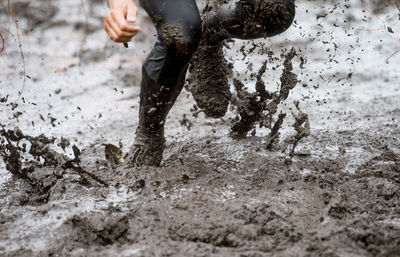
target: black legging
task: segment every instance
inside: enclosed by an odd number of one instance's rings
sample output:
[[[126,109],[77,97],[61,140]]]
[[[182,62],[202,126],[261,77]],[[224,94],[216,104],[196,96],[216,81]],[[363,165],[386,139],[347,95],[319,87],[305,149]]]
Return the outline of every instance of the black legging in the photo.
[[[202,23],[195,0],[140,0],[142,6],[146,10],[156,27],[158,38],[153,49],[145,61],[142,68],[142,77],[140,98],[139,131],[147,133],[163,133],[164,122],[169,111],[183,87],[185,76],[189,62],[197,48],[202,37]],[[207,41],[220,40],[230,37],[247,39],[274,35],[287,29],[293,21],[294,13],[294,0],[246,0],[231,0],[219,13],[217,12],[205,19],[204,34]],[[266,17],[262,27],[263,32],[249,30],[249,25],[255,23],[247,23],[247,19],[260,20],[261,15],[257,14],[257,4],[268,4],[282,10],[274,11],[275,17]],[[286,17],[288,12],[290,16]]]
[[[151,18],[157,30],[158,38],[153,49],[144,62],[142,69],[142,78],[140,98],[140,108],[139,123],[140,129],[150,132],[155,132],[160,133],[163,127],[168,112],[172,106],[182,89],[189,61],[196,50],[200,41],[202,28],[202,24],[198,9],[195,0],[140,0],[141,4]]]

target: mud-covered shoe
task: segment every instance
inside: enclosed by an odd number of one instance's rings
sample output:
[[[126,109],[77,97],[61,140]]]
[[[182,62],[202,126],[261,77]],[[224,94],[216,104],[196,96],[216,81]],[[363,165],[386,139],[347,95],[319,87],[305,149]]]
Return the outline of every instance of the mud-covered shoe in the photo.
[[[159,167],[161,163],[165,146],[165,140],[164,136],[162,132],[158,133],[148,133],[138,129],[136,133],[135,141],[129,152],[127,156],[127,164],[129,167],[154,166]]]
[[[228,66],[223,54],[222,44],[220,41],[219,43],[212,45],[201,44],[193,57],[189,69],[189,73],[187,81],[187,89],[191,92],[198,107],[204,112],[206,116],[213,118],[219,118],[225,115],[231,98],[231,94],[229,87],[227,75],[228,73]]]

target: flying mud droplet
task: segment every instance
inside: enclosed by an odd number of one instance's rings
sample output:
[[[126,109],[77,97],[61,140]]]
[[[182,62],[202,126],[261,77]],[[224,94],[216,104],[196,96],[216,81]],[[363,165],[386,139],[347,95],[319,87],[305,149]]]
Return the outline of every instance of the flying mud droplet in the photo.
[[[0,97],[0,103],[6,103],[8,100],[9,95],[4,96],[6,97]]]

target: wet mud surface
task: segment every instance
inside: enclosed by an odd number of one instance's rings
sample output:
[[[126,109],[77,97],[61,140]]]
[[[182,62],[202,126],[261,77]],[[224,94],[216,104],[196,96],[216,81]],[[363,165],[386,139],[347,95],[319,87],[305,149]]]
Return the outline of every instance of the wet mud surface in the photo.
[[[329,138],[346,136],[348,140],[356,140],[355,136],[343,131],[343,135],[313,135],[293,157],[263,149],[263,142],[257,138],[241,140],[233,145],[218,138],[205,138],[197,142],[172,143],[168,146],[169,154],[164,167],[133,169],[123,165],[115,166],[101,158],[101,146],[92,146],[82,151],[78,164],[55,166],[50,165],[36,166],[25,175],[29,180],[11,180],[2,191],[3,196],[9,192],[15,191],[16,183],[26,184],[18,190],[19,194],[8,196],[8,210],[3,210],[1,218],[3,230],[11,232],[15,213],[18,209],[36,209],[34,216],[40,221],[38,225],[53,216],[57,210],[68,208],[72,214],[61,217],[56,228],[41,224],[43,230],[51,230],[51,235],[44,236],[48,246],[35,254],[106,255],[110,253],[131,256],[261,256],[347,256],[397,256],[399,252],[399,212],[400,156],[389,149],[400,146],[398,142],[389,141],[387,145],[375,145],[376,135],[372,142],[368,140],[371,135],[365,132],[363,144],[374,146],[375,156],[359,166],[353,175],[346,172],[347,162],[340,153],[336,158],[322,158],[304,153],[320,143],[321,137]],[[32,250],[22,248],[8,251],[9,256],[31,256]],[[92,201],[89,206],[83,207],[88,198]],[[386,135],[377,135],[382,141]]]
[[[126,49],[121,45],[108,44],[101,30],[100,14],[107,9],[95,1],[85,2],[89,25],[98,29],[87,36],[86,44],[80,45],[86,26],[62,25],[61,21],[69,14],[72,24],[85,24],[79,1],[59,10],[50,21],[53,32],[46,35],[47,23],[38,23],[36,30],[29,31],[30,23],[21,19],[22,48],[30,51],[26,58],[26,75],[22,71],[19,49],[13,37],[0,29],[6,41],[0,79],[0,251],[1,256],[271,256],[392,256],[400,256],[400,120],[397,55],[393,55],[393,35],[385,28],[380,31],[363,31],[380,25],[380,20],[363,13],[359,2],[340,3],[325,1],[323,9],[312,1],[298,1],[298,16],[294,26],[286,33],[271,40],[226,42],[223,52],[230,70],[227,77],[232,95],[226,115],[220,119],[211,119],[194,107],[195,101],[188,92],[182,92],[166,123],[166,148],[161,168],[133,168],[122,162],[133,141],[137,123],[140,76],[140,65],[155,39],[141,35]],[[379,12],[372,8],[370,13],[384,13],[388,23],[398,19],[398,13],[380,7]],[[153,31],[148,17],[141,13],[138,20],[145,32],[152,35]],[[60,40],[45,41],[54,37],[54,31],[59,32]],[[372,38],[370,42],[362,41],[366,33]],[[347,23],[338,23],[344,16]],[[391,25],[395,33],[399,26]],[[77,28],[70,35],[71,26]],[[27,83],[22,87],[23,77]]]

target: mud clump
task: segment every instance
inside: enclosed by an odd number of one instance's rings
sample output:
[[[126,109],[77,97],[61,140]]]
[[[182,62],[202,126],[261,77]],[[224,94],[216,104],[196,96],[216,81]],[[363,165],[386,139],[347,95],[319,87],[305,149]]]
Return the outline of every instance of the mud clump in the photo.
[[[189,74],[187,79],[186,88],[191,92],[198,107],[204,112],[206,116],[213,118],[219,118],[225,115],[231,98],[227,76],[229,72],[228,64],[223,55],[222,42],[215,45],[200,45],[192,59],[189,69]]]
[[[295,87],[298,82],[297,75],[291,71],[293,71],[292,59],[298,54],[296,52],[293,47],[286,55],[282,55],[285,59],[283,65],[284,67],[281,78],[280,77],[281,85],[280,92],[279,96],[280,100],[286,100],[291,90]]]
[[[164,41],[167,46],[174,46],[176,49],[177,54],[186,54],[189,52],[188,45],[185,39],[183,27],[181,25],[171,24],[163,24],[161,27],[163,38]]]
[[[26,177],[31,168],[30,164],[34,162],[39,166],[55,166],[59,163],[61,163],[66,160],[66,157],[57,153],[48,146],[55,143],[56,138],[49,138],[43,135],[38,136],[36,137],[24,135],[20,129],[16,128],[13,130],[7,130],[0,124],[1,129],[0,134],[1,138],[0,153],[6,164],[6,168],[15,175],[22,177]],[[34,160],[30,160],[21,155],[21,153],[28,153]],[[23,167],[23,162],[28,164],[28,167]],[[30,146],[29,152],[27,149],[28,142]],[[62,144],[63,146],[65,142],[63,139]]]
[[[295,102],[295,105],[299,113],[298,114],[292,113],[292,114],[295,119],[293,126],[296,132],[296,134],[288,137],[283,141],[281,148],[282,152],[286,150],[286,148],[290,145],[292,145],[292,148],[290,152],[290,156],[293,156],[294,152],[295,149],[300,140],[310,135],[311,134],[310,129],[310,125],[308,117],[308,115],[300,110],[299,103],[300,102]]]
[[[261,119],[262,115],[263,108],[263,104],[259,100],[259,95],[250,93],[244,90],[244,84],[240,81],[234,78],[234,84],[237,94],[237,102],[236,102],[238,109],[238,113],[240,116],[240,121],[234,124],[231,129],[231,136],[238,139],[240,138],[244,138],[250,130],[254,127],[254,123],[255,123]]]

